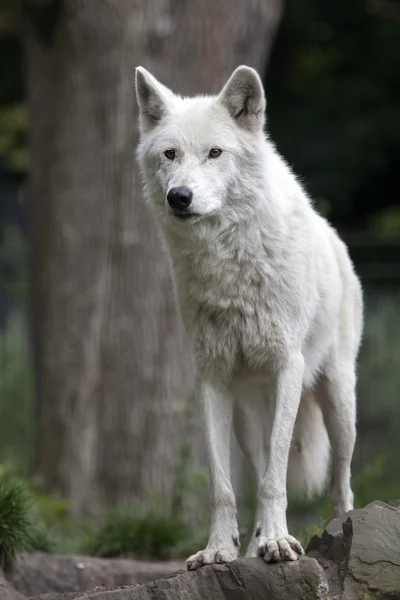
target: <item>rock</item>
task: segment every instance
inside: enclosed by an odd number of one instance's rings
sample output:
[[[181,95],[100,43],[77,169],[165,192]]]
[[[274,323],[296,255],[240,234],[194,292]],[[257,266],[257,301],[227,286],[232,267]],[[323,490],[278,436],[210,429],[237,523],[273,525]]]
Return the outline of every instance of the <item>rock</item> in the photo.
[[[23,600],[79,600],[79,599],[83,600],[87,600],[91,594],[91,592],[69,592],[65,593],[51,593],[33,597],[27,598],[23,596]]]
[[[78,596],[75,600],[187,600],[267,600],[331,600],[323,570],[315,560],[304,557],[297,562],[291,563],[268,565],[261,559],[242,559],[227,565],[216,565],[205,567],[195,572],[184,572],[168,578],[125,589],[110,590],[93,594]],[[60,596],[53,596],[47,600],[65,600]]]
[[[32,600],[268,600],[400,600],[400,500],[387,503],[376,501],[359,510],[351,511],[342,517],[331,521],[324,531],[313,538],[307,549],[307,557],[302,557],[299,561],[268,565],[261,559],[242,559],[227,565],[216,565],[205,567],[195,572],[180,571],[170,576],[173,571],[181,568],[182,563],[142,563],[137,561],[40,554],[25,555],[7,581],[0,576],[0,600],[27,600],[27,596],[48,592]]]
[[[18,593],[6,579],[1,569],[0,570],[0,600],[27,600],[22,595]]]
[[[307,556],[316,558],[325,571],[333,597],[342,600],[367,600],[371,599],[384,600],[400,600],[400,500],[389,503],[376,501],[361,509],[351,511],[339,519],[334,519],[323,532],[312,539],[307,549]]]
[[[124,585],[134,585],[168,576],[185,567],[184,561],[156,562],[146,562],[124,559],[107,559],[70,555],[61,555],[36,552],[34,553],[24,553],[8,577],[10,582],[16,590],[25,596],[33,596],[53,592],[83,592],[88,590],[92,591],[97,587],[103,585],[107,588],[112,588]],[[0,600],[4,600],[1,595]]]

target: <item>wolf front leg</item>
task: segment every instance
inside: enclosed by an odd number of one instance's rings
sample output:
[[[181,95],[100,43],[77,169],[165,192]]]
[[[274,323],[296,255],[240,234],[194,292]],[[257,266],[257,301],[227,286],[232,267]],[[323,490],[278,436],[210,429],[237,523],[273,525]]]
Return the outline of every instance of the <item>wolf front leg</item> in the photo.
[[[267,469],[261,483],[259,498],[259,528],[257,532],[259,536],[257,554],[263,557],[266,562],[275,562],[281,560],[296,560],[303,552],[301,545],[296,539],[288,534],[286,515],[287,503],[286,483],[289,454],[293,430],[300,402],[304,369],[304,359],[300,353],[288,358],[284,365],[276,372],[275,389],[275,411],[270,441],[270,451]]]
[[[230,446],[232,429],[233,407],[233,398],[223,383],[200,380],[197,385],[197,398],[202,411],[203,422],[205,433],[212,490],[211,499],[211,525],[209,539],[207,547],[189,558],[187,562],[187,570],[195,570],[207,564],[230,562],[238,557],[239,536],[236,518],[236,504],[230,476]]]

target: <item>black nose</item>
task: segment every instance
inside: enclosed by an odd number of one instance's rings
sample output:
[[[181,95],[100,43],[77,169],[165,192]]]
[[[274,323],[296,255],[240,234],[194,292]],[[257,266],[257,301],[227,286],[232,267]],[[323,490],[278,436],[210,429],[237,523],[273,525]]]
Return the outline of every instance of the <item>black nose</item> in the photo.
[[[178,210],[183,210],[187,209],[190,205],[192,200],[193,193],[189,188],[185,187],[176,187],[170,189],[167,195],[167,200],[171,208]]]

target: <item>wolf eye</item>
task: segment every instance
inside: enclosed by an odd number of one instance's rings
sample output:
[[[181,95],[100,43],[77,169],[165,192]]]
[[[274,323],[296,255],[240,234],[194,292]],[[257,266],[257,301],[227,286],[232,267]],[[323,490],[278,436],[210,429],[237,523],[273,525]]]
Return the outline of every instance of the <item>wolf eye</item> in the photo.
[[[167,159],[172,160],[175,158],[175,150],[173,149],[169,149],[165,151],[164,154],[165,155]]]
[[[218,148],[212,148],[209,153],[209,158],[213,158],[213,159],[217,158],[222,155],[222,150]]]

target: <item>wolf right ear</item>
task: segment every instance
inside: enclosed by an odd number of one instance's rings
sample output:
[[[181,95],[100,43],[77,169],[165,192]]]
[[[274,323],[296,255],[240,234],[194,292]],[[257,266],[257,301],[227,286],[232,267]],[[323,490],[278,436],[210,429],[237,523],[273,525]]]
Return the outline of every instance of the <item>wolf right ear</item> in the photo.
[[[168,113],[168,104],[170,99],[173,95],[171,91],[155,79],[147,70],[142,67],[137,67],[135,81],[137,101],[139,106],[140,116],[140,126],[142,131],[148,131],[154,127],[160,119]]]
[[[266,101],[263,86],[260,78],[255,70],[246,66],[240,66],[235,70],[219,95],[218,101],[226,107],[233,118],[239,126],[250,131],[257,131],[262,130],[265,118],[265,111]]]

